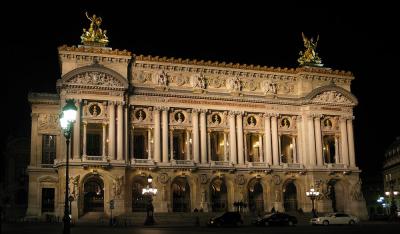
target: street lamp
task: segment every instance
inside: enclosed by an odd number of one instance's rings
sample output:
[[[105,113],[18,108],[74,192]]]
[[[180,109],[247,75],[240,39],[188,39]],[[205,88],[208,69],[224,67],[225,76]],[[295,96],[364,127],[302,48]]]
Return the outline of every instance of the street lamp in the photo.
[[[317,217],[315,209],[314,200],[319,196],[319,192],[314,189],[315,188],[311,188],[309,189],[311,190],[306,192],[306,196],[310,198],[312,202],[312,213],[314,218],[316,218]]]
[[[146,208],[147,214],[146,219],[144,225],[151,225],[155,224],[153,212],[154,214],[154,208],[152,202],[152,196],[153,196],[157,193],[157,189],[152,187],[152,183],[153,179],[151,175],[150,174],[147,178],[147,183],[148,181],[147,187],[142,189],[142,193],[143,195],[147,195],[147,210]]]
[[[389,191],[385,191],[385,195],[389,198],[390,204],[390,217],[394,219],[397,215],[397,206],[395,201],[395,197],[399,195],[399,191],[396,191],[395,192],[394,187],[395,180],[391,179],[391,175],[390,174],[390,178],[387,182],[389,186]]]
[[[66,187],[65,196],[64,214],[63,221],[64,225],[63,230],[63,234],[70,234],[70,225],[71,219],[70,221],[69,198],[69,190],[68,192],[69,184],[69,146],[73,124],[76,120],[77,108],[74,103],[74,99],[67,99],[66,104],[63,108],[60,118],[60,124],[62,129],[63,129],[66,140],[66,180],[65,189]]]

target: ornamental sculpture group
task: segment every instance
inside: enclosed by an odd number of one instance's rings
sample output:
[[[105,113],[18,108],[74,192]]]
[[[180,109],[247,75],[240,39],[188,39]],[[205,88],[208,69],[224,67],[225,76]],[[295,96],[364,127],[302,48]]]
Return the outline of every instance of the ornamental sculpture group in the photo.
[[[102,18],[95,15],[94,13],[92,17],[89,17],[88,13],[86,12],[85,14],[87,18],[90,22],[90,26],[88,30],[84,28],[83,33],[81,37],[81,42],[85,45],[89,45],[93,46],[94,45],[105,46],[107,45],[109,41],[107,36],[106,35],[107,31],[105,30],[103,31],[100,27],[100,26],[102,22]]]
[[[322,67],[323,65],[321,60],[318,55],[316,51],[317,44],[319,40],[319,35],[318,35],[316,40],[314,40],[314,38],[309,39],[302,33],[303,40],[305,49],[305,51],[300,51],[299,55],[301,56],[298,60],[299,64],[302,66],[317,66]]]
[[[91,18],[86,11],[85,13],[86,17],[90,22],[89,29],[83,29],[83,33],[81,36],[81,41],[84,45],[95,46],[106,46],[109,42],[107,35],[106,36],[107,31],[100,28],[100,26],[102,23],[102,18],[95,15],[94,13]],[[319,34],[316,40],[313,38],[308,38],[302,33],[303,40],[305,49],[304,51],[300,51],[298,61],[301,66],[315,66],[322,67],[323,65],[316,51],[316,49],[319,39]],[[241,91],[242,87],[241,81],[238,78],[230,80],[230,86],[231,90],[237,92]],[[204,77],[200,76],[194,82],[193,86],[196,88],[205,89],[205,82]],[[158,84],[163,86],[167,86],[167,79],[161,75],[158,80]],[[268,83],[267,92],[276,93],[276,87],[272,86]]]

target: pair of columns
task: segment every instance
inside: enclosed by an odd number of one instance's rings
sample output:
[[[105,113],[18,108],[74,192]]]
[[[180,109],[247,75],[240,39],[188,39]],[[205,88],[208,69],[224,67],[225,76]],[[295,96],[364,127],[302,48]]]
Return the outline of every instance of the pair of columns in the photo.
[[[108,107],[108,114],[109,118],[108,129],[108,155],[110,159],[123,160],[124,150],[124,118],[125,120],[125,126],[127,123],[127,111],[123,102],[109,102]],[[81,121],[81,102],[78,100],[77,104],[78,110],[77,118],[74,124],[73,139],[73,159],[80,159],[80,127],[83,126],[82,137],[83,135],[82,144],[82,155],[83,157],[87,156],[87,121]],[[102,157],[105,158],[106,156],[107,134],[106,128],[108,124],[104,123],[102,125]],[[115,148],[117,142],[117,150]],[[115,128],[117,124],[117,130]]]
[[[168,155],[169,147],[168,142],[169,122],[168,118],[169,108],[167,107],[155,107],[153,111],[154,123],[154,162],[162,162],[166,163],[169,162]],[[191,114],[192,120],[192,153],[194,162],[199,163],[207,163],[207,143],[206,120],[206,110],[193,109]],[[189,148],[187,145],[186,150],[186,157],[188,161],[190,158],[189,152]],[[171,141],[171,147],[172,149],[173,143],[173,132],[170,135]],[[187,141],[189,137],[189,135],[187,131]],[[171,149],[171,157],[173,153]],[[199,119],[199,112],[200,114],[200,122]],[[190,143],[188,141],[188,146]]]
[[[309,164],[312,165],[322,166],[324,164],[323,159],[323,153],[321,127],[321,121],[322,115],[316,115],[315,114],[307,116],[308,133],[309,143]],[[344,117],[340,117],[339,120],[340,124],[341,146],[341,156],[336,158],[339,162],[351,167],[355,167],[355,152],[354,141],[353,126],[352,122],[353,118]],[[338,142],[337,138],[335,136],[335,150],[339,151]]]

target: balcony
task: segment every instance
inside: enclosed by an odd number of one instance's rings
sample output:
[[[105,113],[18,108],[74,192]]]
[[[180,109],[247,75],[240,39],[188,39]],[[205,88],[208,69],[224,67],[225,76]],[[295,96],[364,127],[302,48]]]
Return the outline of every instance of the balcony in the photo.
[[[232,168],[234,167],[232,163],[228,161],[211,161],[210,167],[211,166],[213,168]]]
[[[248,162],[248,167],[251,168],[269,168],[269,165],[265,162]]]
[[[185,167],[194,167],[195,165],[193,161],[191,160],[171,160],[171,164],[172,166]]]
[[[140,159],[132,158],[131,161],[131,165],[134,166],[154,166],[155,164],[153,160],[151,159]]]

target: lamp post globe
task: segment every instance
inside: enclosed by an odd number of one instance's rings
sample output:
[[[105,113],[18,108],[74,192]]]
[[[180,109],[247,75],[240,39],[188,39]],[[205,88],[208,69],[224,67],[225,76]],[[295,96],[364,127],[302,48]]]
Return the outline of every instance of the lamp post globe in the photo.
[[[153,188],[152,183],[153,179],[151,175],[150,174],[147,178],[148,185],[147,186],[147,187],[142,189],[142,194],[147,196],[147,206],[146,210],[147,212],[146,219],[144,225],[151,225],[155,224],[153,212],[154,214],[154,208],[152,202],[152,197],[157,193],[157,189],[155,188]]]
[[[70,234],[70,221],[69,196],[69,146],[71,135],[73,123],[75,122],[77,113],[77,108],[73,99],[67,99],[66,104],[63,108],[60,117],[60,125],[63,130],[66,141],[66,180],[65,189],[64,209],[63,226],[63,234]]]
[[[314,218],[318,217],[317,216],[316,213],[314,200],[320,195],[318,191],[315,191],[315,189],[311,187],[311,189],[310,190],[306,192],[306,196],[310,198],[312,202],[312,213]]]

